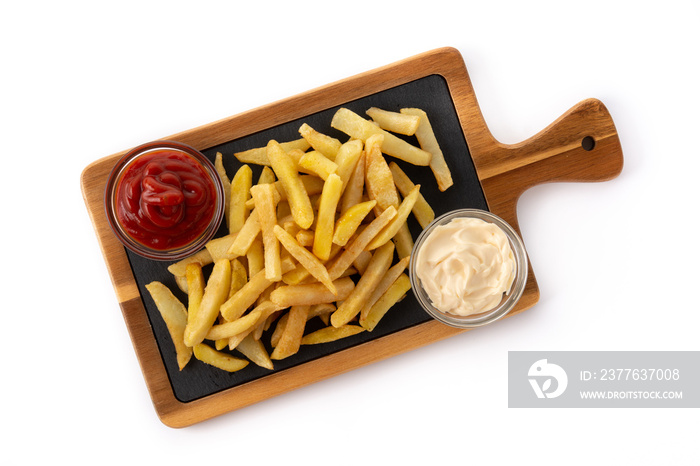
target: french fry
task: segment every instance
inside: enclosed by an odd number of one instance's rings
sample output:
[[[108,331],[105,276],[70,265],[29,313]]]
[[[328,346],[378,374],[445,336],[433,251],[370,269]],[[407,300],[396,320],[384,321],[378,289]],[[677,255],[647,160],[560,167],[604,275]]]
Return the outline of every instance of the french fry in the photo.
[[[419,193],[413,208],[412,211],[414,216],[422,228],[424,228],[434,220],[435,216],[434,211],[422,194]],[[400,167],[393,161],[389,163],[389,168],[393,176],[394,181],[398,190],[404,197],[408,196],[415,186],[415,185]]]
[[[177,286],[183,293],[188,294],[188,290],[187,281],[185,276],[181,276],[173,275],[173,277],[175,281]]]
[[[403,200],[397,211],[397,215],[392,220],[381,232],[379,232],[367,246],[368,251],[374,249],[382,245],[394,237],[399,230],[405,223],[416,201],[420,189],[420,185],[416,185],[409,195]]]
[[[264,255],[262,242],[261,238],[257,237],[251,244],[246,253],[246,257],[248,264],[248,277],[251,277],[264,268]]]
[[[337,295],[331,293],[325,285],[321,283],[304,284],[296,285],[283,285],[278,287],[272,292],[270,297],[271,301],[282,308],[298,305],[312,305],[330,303],[343,300],[347,298],[355,285],[352,279],[348,277],[344,277],[332,282],[337,291]]]
[[[336,294],[336,289],[329,276],[328,271],[318,258],[298,243],[295,238],[290,235],[282,228],[278,225],[274,225],[273,232],[276,237],[287,251],[313,276],[323,284],[332,294]]]
[[[168,271],[172,274],[176,276],[185,276],[187,264],[192,263],[197,263],[203,266],[210,264],[213,262],[212,258],[208,250],[203,249],[198,252],[190,256],[168,266]]]
[[[390,308],[397,302],[410,290],[411,286],[409,277],[405,273],[400,276],[379,299],[372,307],[369,312],[366,319],[361,324],[365,329],[371,332],[376,326]]]
[[[314,241],[312,250],[315,256],[322,260],[328,260],[333,240],[336,210],[341,195],[343,183],[339,175],[335,174],[331,174],[326,181],[321,196],[316,222]]]
[[[376,218],[360,233],[337,259],[333,263],[327,270],[332,280],[341,276],[345,271],[362,252],[373,239],[396,215],[396,210],[393,206],[389,206],[380,216]]]
[[[175,349],[179,370],[182,370],[190,360],[193,353],[192,348],[184,345],[184,334],[187,323],[187,312],[184,305],[173,295],[169,288],[160,282],[155,281],[145,285],[154,301],[158,310],[162,317],[166,325]]]
[[[346,108],[340,108],[335,114],[331,122],[331,126],[347,134],[352,137],[366,141],[371,135],[380,133],[384,135],[384,141],[382,145],[382,152],[386,154],[419,166],[425,166],[429,165],[431,158],[431,153],[414,146],[394,135],[382,129],[376,125]]]
[[[360,274],[364,273],[372,257],[372,253],[370,251],[364,250],[357,256],[353,262],[353,266],[357,269]]]
[[[294,219],[301,228],[308,229],[314,221],[314,214],[308,194],[303,183],[300,179],[293,162],[276,141],[272,140],[268,144],[268,156],[273,170],[281,182],[289,202]]]
[[[299,128],[299,132],[302,136],[314,149],[324,155],[332,161],[335,160],[336,155],[341,145],[340,141],[334,138],[317,131],[305,123]]]
[[[392,240],[396,246],[397,255],[399,259],[404,259],[402,258],[409,257],[412,253],[414,243],[407,223],[404,222],[399,228],[398,232],[393,236]]]
[[[375,210],[376,215],[380,213],[390,206],[398,207],[399,203],[399,199],[398,194],[392,174],[386,161],[381,152],[381,148],[382,134],[372,136],[367,140],[365,148],[366,152],[365,181],[366,190],[369,198],[378,201]]]
[[[246,206],[252,184],[252,169],[247,165],[242,165],[237,171],[230,183],[230,189],[228,211],[228,230],[230,234],[237,233],[243,226],[250,210]]]
[[[206,344],[201,343],[194,346],[193,351],[196,358],[204,363],[218,368],[228,372],[235,372],[241,370],[249,364],[247,360],[236,358],[225,353],[217,351]]]
[[[388,242],[376,250],[365,271],[357,284],[351,293],[343,302],[331,316],[330,323],[337,328],[349,323],[353,318],[359,314],[364,303],[390,267],[393,257],[395,247],[392,242]]]
[[[254,339],[249,333],[235,348],[247,358],[255,364],[259,366],[270,370],[274,369],[273,363],[270,358],[264,345],[261,341]]]
[[[209,329],[215,322],[222,304],[228,295],[229,288],[231,280],[231,268],[230,261],[226,259],[221,259],[214,263],[214,267],[205,287],[201,302],[193,321],[189,321],[185,330],[184,340],[186,345],[192,347],[203,341]]]
[[[360,203],[347,210],[338,220],[335,225],[332,242],[340,246],[345,246],[350,238],[353,236],[362,222],[369,213],[376,205],[376,200],[372,200],[366,202]]]
[[[260,223],[263,244],[266,278],[273,282],[281,280],[282,275],[281,268],[279,242],[272,229],[276,226],[276,207],[273,193],[274,187],[271,183],[262,185],[257,185],[251,188],[251,193],[256,205],[255,210],[258,214],[258,219]]]
[[[230,260],[236,257],[228,252],[231,246],[236,239],[238,233],[234,233],[221,237],[212,239],[205,244],[206,249],[208,250],[214,262],[221,259],[226,259]]]
[[[405,270],[408,265],[410,260],[410,255],[402,259],[388,270],[373,290],[371,294],[363,304],[360,314],[359,322],[361,324],[366,321],[368,315],[371,308]]]
[[[363,144],[361,140],[357,139],[350,139],[350,140],[342,144],[337,153],[335,160],[337,166],[337,170],[336,172],[343,182],[343,189],[344,191],[350,179],[361,156],[363,149]]]
[[[365,112],[369,117],[379,125],[379,127],[385,130],[409,136],[414,135],[419,126],[420,120],[420,116],[383,110],[375,107],[371,107]]]
[[[298,162],[299,172],[303,169],[305,173],[316,175],[322,179],[327,180],[328,176],[337,172],[338,168],[337,164],[326,157],[318,151],[309,151],[311,152],[304,153]]]
[[[248,217],[242,227],[239,231],[227,252],[228,257],[234,258],[246,255],[249,249],[261,232],[261,226],[257,211],[253,210]]]
[[[199,308],[204,292],[205,284],[205,280],[203,275],[202,268],[198,263],[187,264],[185,277],[187,281],[188,295],[188,303],[187,316],[188,322],[193,321],[198,312]]]
[[[418,115],[420,118],[420,123],[415,135],[418,140],[420,146],[426,151],[433,154],[429,165],[434,174],[440,191],[443,192],[453,185],[451,173],[440,148],[427,115],[423,110],[414,108],[405,108],[400,110],[401,113],[411,115]]]
[[[306,191],[309,196],[321,193],[324,184],[324,180],[314,175],[303,174],[305,175],[298,175]],[[288,197],[280,179],[273,182],[279,195],[279,202],[287,201]],[[252,199],[249,199],[245,205],[250,209],[254,208],[254,203]],[[268,167],[267,168],[274,178],[274,172]],[[265,183],[257,183],[261,185]]]
[[[298,306],[292,306],[289,312],[287,321],[280,339],[270,357],[273,360],[279,360],[284,359],[292,355],[297,353],[300,347],[309,310],[309,305],[302,305]]]
[[[249,163],[259,165],[264,165],[269,166],[270,164],[267,154],[267,147],[259,147],[236,153],[233,155],[242,163]],[[280,143],[283,150],[288,151],[296,149],[304,151],[308,150],[312,146],[303,138],[299,139]]]
[[[231,262],[231,281],[228,298],[232,296],[242,288],[248,280],[248,276],[247,271],[244,265],[237,259],[233,259]]]
[[[314,243],[314,232],[309,230],[301,230],[296,233],[295,237],[301,246],[306,247],[312,247]]]
[[[260,311],[253,311],[233,321],[232,321],[212,326],[206,335],[206,339],[211,340],[227,339],[251,328],[257,323],[261,313]]]
[[[355,325],[345,325],[337,328],[332,326],[323,328],[304,336],[301,341],[301,345],[309,345],[327,343],[351,336],[366,331],[363,327]]]
[[[236,319],[243,315],[248,308],[253,305],[261,294],[273,283],[266,278],[266,274],[264,268],[250,278],[248,282],[237,292],[220,306],[220,312],[227,321],[231,321]],[[282,261],[282,268],[284,274],[294,266]]]
[[[264,325],[269,316],[279,311],[281,308],[270,301],[265,301],[254,308],[252,312],[260,311],[260,316],[257,322],[250,328],[230,338],[228,344],[229,350],[235,349],[248,335],[252,335],[253,331],[260,326]]]
[[[340,212],[342,216],[348,209],[361,202],[363,197],[365,180],[366,158],[365,152],[362,152],[349,179],[345,185],[343,194],[341,200],[341,205]]]

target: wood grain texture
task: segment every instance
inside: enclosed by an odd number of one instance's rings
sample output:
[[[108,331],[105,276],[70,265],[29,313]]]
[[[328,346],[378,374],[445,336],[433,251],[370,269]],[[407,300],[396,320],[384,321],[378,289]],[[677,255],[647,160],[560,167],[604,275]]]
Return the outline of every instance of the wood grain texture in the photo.
[[[480,110],[463,60],[459,52],[452,48],[441,48],[219,121],[163,138],[180,141],[202,150],[266,129],[433,74],[439,74],[446,80],[490,210],[519,230],[516,212],[517,201],[524,191],[537,184],[556,181],[604,181],[617,176],[623,167],[622,151],[612,118],[601,102],[591,99],[579,103],[538,134],[518,144],[508,145],[497,142],[488,129]],[[104,211],[103,194],[108,173],[123,152],[99,160],[86,167],[81,176],[81,189],[128,329],[156,411],[163,423],[172,427],[184,427],[234,410],[303,386],[422,346],[464,332],[432,320],[407,329],[188,403],[182,403],[175,398],[124,249],[110,230]],[[512,315],[528,309],[539,300],[539,290],[531,265],[526,290]],[[594,139],[595,147],[590,152],[582,149],[581,142],[587,135]]]

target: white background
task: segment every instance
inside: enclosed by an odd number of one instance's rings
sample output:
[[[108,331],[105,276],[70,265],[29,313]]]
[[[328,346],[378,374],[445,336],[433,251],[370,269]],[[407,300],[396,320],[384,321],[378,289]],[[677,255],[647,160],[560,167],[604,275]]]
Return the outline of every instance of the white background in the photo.
[[[245,461],[328,464],[464,463],[485,464],[698,464],[697,444],[698,409],[517,410],[507,408],[507,352],[513,350],[699,350],[697,213],[699,157],[697,146],[700,72],[698,62],[700,5],[693,1],[639,2],[460,2],[440,0],[425,2],[246,2],[78,2],[5,2],[0,15],[2,170],[2,321],[1,418],[5,433],[0,441],[1,464],[35,464],[63,459],[76,464],[119,464],[129,461],[181,464],[241,464]],[[154,411],[81,196],[78,176],[89,163],[127,148],[235,114],[442,46],[454,46],[462,52],[488,126],[500,141],[513,144],[534,135],[579,101],[596,96],[610,109],[622,142],[626,164],[620,178],[602,184],[547,184],[528,191],[518,203],[519,222],[541,291],[541,302],[523,314],[278,397],[189,428],[176,430],[162,425]]]

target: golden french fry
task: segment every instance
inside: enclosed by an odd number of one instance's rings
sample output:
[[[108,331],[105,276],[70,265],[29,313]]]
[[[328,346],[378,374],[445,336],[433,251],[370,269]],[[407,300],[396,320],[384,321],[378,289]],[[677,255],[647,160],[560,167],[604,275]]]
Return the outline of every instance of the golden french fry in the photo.
[[[183,293],[188,294],[188,291],[187,280],[185,276],[181,276],[173,275],[173,277],[175,281],[177,286]]]
[[[261,226],[257,211],[253,210],[250,214],[241,228],[236,235],[227,252],[227,256],[231,258],[239,257],[247,254],[248,250],[259,235],[261,231]]]
[[[222,154],[218,151],[215,156],[215,168],[221,180],[224,190],[225,217],[228,219],[229,212],[230,184],[230,180],[227,175],[224,166],[223,167]]]
[[[231,262],[231,281],[228,298],[229,298],[238,291],[247,283],[248,279],[247,271],[244,265],[237,259],[233,259]]]
[[[334,138],[319,132],[310,127],[308,124],[304,123],[299,129],[299,132],[306,141],[317,151],[324,155],[332,161],[335,160],[336,155],[341,145],[340,141]]]
[[[274,360],[278,360],[286,358],[298,352],[302,339],[309,310],[309,305],[302,305],[300,306],[292,306],[289,312],[287,321],[280,339],[270,357]]]
[[[323,328],[304,336],[301,341],[301,345],[307,345],[320,344],[334,341],[354,335],[355,335],[366,330],[364,328],[356,325],[345,325],[337,328],[332,326]]]
[[[186,258],[179,261],[168,266],[168,271],[172,274],[176,276],[185,276],[187,264],[192,263],[197,263],[203,266],[210,264],[213,262],[212,258],[208,250],[205,248],[198,252]]]
[[[258,218],[261,228],[265,264],[266,278],[273,282],[281,280],[282,275],[281,268],[279,242],[273,231],[273,227],[276,226],[276,207],[273,194],[274,186],[271,184],[255,185],[250,190],[256,206],[255,210],[258,214]]]
[[[348,277],[344,277],[333,282],[337,295],[331,293],[325,285],[321,283],[304,284],[296,285],[285,285],[277,287],[271,294],[270,298],[272,302],[283,308],[298,305],[311,305],[336,302],[341,301],[347,298],[355,285],[352,279]]]
[[[270,164],[267,154],[267,147],[259,147],[240,152],[234,153],[234,156],[242,163],[249,163],[259,165],[265,165],[269,166]],[[283,150],[288,151],[296,149],[304,151],[308,150],[311,146],[305,139],[301,138],[299,139],[280,143]]]
[[[312,251],[320,260],[328,260],[330,254],[334,231],[336,209],[341,195],[343,183],[340,177],[336,174],[331,174],[326,181],[321,196],[316,222],[316,226]]]
[[[314,242],[314,232],[309,230],[301,230],[296,233],[295,237],[301,246],[305,247],[309,247],[313,246]]]
[[[367,140],[366,145],[365,186],[369,198],[377,201],[377,205],[374,212],[378,214],[390,206],[398,207],[399,203],[399,199],[398,194],[392,174],[387,163],[380,150],[381,140],[382,135],[373,135]]]
[[[419,126],[420,118],[418,115],[412,115],[403,113],[393,112],[373,107],[366,111],[366,114],[379,125],[379,127],[385,130],[409,136],[414,135]]]
[[[261,313],[260,311],[254,311],[235,320],[212,326],[206,335],[206,339],[211,340],[227,339],[251,328],[257,323]]]
[[[396,210],[393,206],[389,206],[380,216],[376,218],[360,233],[337,259],[333,263],[327,270],[332,280],[341,276],[345,271],[362,252],[373,239],[396,215]]]
[[[314,175],[298,175],[306,191],[309,196],[321,193],[324,184],[324,180]],[[288,201],[288,196],[280,180],[273,181],[279,197],[279,202]],[[250,209],[254,208],[254,203],[252,199],[249,199],[245,205]],[[269,170],[274,178],[274,172],[268,167],[264,167]],[[266,184],[260,182],[257,184]]]
[[[357,256],[353,262],[353,265],[357,270],[360,274],[363,274],[367,267],[372,257],[372,253],[370,251],[364,250]]]
[[[230,183],[230,188],[228,212],[228,229],[230,234],[236,233],[242,228],[244,224],[250,209],[246,208],[246,203],[249,197],[250,189],[252,186],[252,169],[247,165],[242,165],[237,171]]]
[[[193,321],[189,321],[185,330],[184,340],[186,345],[192,347],[203,341],[209,329],[215,322],[222,304],[228,295],[229,288],[231,280],[231,268],[230,261],[226,259],[221,259],[214,263],[214,267],[205,287],[203,295],[200,304]]]
[[[377,249],[360,279],[351,293],[343,302],[331,316],[331,323],[335,328],[340,327],[350,322],[353,318],[359,314],[364,303],[390,267],[393,257],[395,247],[392,242],[387,242],[386,244]]]
[[[273,364],[262,342],[258,340],[256,340],[249,334],[237,345],[236,349],[255,364],[266,369],[273,370],[274,368]]]
[[[331,122],[331,126],[347,134],[352,137],[365,141],[373,134],[384,134],[384,141],[382,145],[382,152],[386,154],[416,165],[423,166],[428,166],[432,157],[430,153],[412,145],[404,140],[390,133],[346,108],[340,108],[335,114]]]
[[[264,268],[264,255],[262,242],[261,238],[257,237],[251,244],[246,253],[246,257],[248,264],[248,277],[251,277]]]
[[[360,203],[347,210],[338,220],[335,226],[332,242],[340,246],[345,246],[350,238],[353,236],[362,222],[369,213],[376,205],[376,200],[372,200],[366,202]]]
[[[188,322],[194,321],[195,317],[196,316],[204,293],[205,285],[205,281],[201,266],[197,263],[187,264],[185,277],[187,281],[188,295],[188,307],[187,312]]]
[[[379,299],[372,307],[368,314],[366,319],[361,324],[365,329],[371,332],[389,309],[405,295],[411,287],[410,280],[408,276],[404,272],[399,277]]]
[[[259,177],[257,184],[269,184],[276,183],[277,181],[275,174],[273,170],[270,166],[264,166]]]
[[[314,221],[314,214],[308,194],[296,170],[294,162],[284,151],[276,141],[272,140],[268,144],[268,156],[273,170],[281,182],[291,208],[294,219],[301,228],[308,229]]]
[[[360,156],[350,177],[345,185],[343,194],[341,200],[341,206],[340,211],[341,215],[345,213],[349,209],[362,201],[364,190],[366,163],[366,153],[363,151]]]
[[[453,185],[451,173],[435,136],[433,129],[425,112],[421,109],[409,108],[404,108],[399,111],[404,114],[417,115],[420,117],[420,123],[415,135],[422,149],[432,154],[432,157],[429,165],[434,174],[440,191],[443,192]]]
[[[408,227],[407,223],[403,223],[397,232],[392,239],[396,247],[397,254],[399,259],[411,256],[414,244],[413,238]]]
[[[184,344],[184,334],[187,323],[187,312],[184,305],[173,295],[169,288],[160,282],[155,281],[145,285],[154,301],[165,323],[174,345],[179,369],[182,370],[190,360],[193,353],[192,349]]]
[[[248,365],[248,361],[228,355],[228,354],[217,351],[206,344],[201,343],[194,346],[193,351],[196,358],[204,363],[229,372],[235,372],[242,369]]]
[[[357,139],[350,139],[350,140],[342,144],[337,153],[335,160],[337,166],[337,170],[336,172],[343,182],[343,190],[345,189],[354,171],[358,161],[360,159],[363,149],[363,144],[361,140]]]
[[[226,259],[230,260],[238,256],[229,253],[229,249],[236,239],[238,233],[234,233],[221,237],[212,239],[205,244],[206,249],[208,250],[214,262],[221,259]]]
[[[319,259],[297,242],[295,238],[290,235],[282,228],[276,224],[272,231],[283,246],[303,267],[307,269],[309,273],[322,283],[331,293],[335,294],[336,290],[325,266],[321,263]]]
[[[416,201],[420,189],[420,185],[416,185],[409,195],[403,200],[397,211],[397,215],[392,220],[381,232],[379,232],[367,246],[368,251],[374,249],[382,245],[394,237],[399,230],[405,223]]]
[[[422,228],[424,228],[434,220],[435,216],[434,211],[425,199],[423,195],[419,194],[412,210],[414,216]],[[394,181],[398,190],[404,197],[408,196],[415,186],[415,185],[400,167],[393,161],[389,163],[389,168],[393,176]]]
[[[249,307],[255,303],[258,298],[273,282],[266,278],[266,274],[264,268],[249,279],[249,281],[237,292],[220,306],[221,315],[228,321],[232,321],[242,316]]]
[[[240,333],[229,338],[229,350],[235,349],[247,336],[252,334],[257,327],[264,325],[269,316],[279,311],[281,308],[270,301],[265,301],[254,308],[252,312],[260,311],[260,316],[257,322],[250,328]]]
[[[315,175],[325,180],[332,174],[337,172],[338,168],[337,164],[329,159],[318,151],[310,151],[302,155],[298,162],[299,171],[303,171],[309,174]]]
[[[371,308],[405,270],[408,265],[411,257],[409,256],[403,258],[386,272],[367,299],[363,304],[360,314],[359,322],[361,324],[366,321],[368,315]]]

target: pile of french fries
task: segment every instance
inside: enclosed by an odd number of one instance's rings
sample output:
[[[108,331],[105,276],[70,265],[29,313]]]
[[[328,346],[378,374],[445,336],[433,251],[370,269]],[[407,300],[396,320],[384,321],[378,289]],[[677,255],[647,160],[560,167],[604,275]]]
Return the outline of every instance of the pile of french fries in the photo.
[[[267,146],[233,154],[243,164],[230,179],[223,166],[222,153],[217,154],[215,164],[225,187],[227,235],[211,240],[202,251],[169,266],[179,288],[188,295],[186,305],[176,298],[168,287],[157,281],[146,286],[163,318],[173,342],[180,371],[194,358],[231,373],[243,369],[250,362],[273,371],[273,362],[296,354],[302,345],[322,344],[374,329],[389,309],[407,293],[411,285],[406,272],[414,242],[406,223],[411,213],[423,229],[434,219],[434,212],[416,186],[394,161],[387,162],[385,155],[416,165],[430,167],[442,192],[451,186],[453,180],[424,110],[406,108],[396,112],[373,108],[366,110],[370,120],[342,107],[333,116],[331,126],[349,137],[344,143],[305,124],[299,128],[301,139],[280,143],[271,139]],[[319,317],[325,326],[306,334],[307,320]],[[264,166],[256,184],[249,164]],[[409,143],[395,134],[415,135],[418,146]],[[206,283],[202,267],[214,264]],[[272,350],[269,354],[262,336]],[[234,349],[245,358],[234,356]]]

